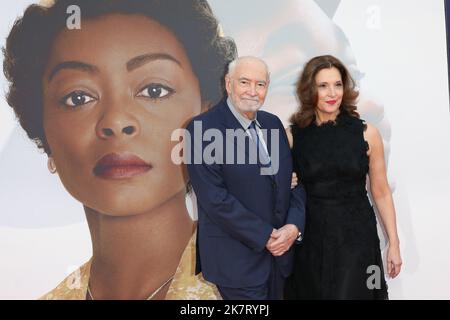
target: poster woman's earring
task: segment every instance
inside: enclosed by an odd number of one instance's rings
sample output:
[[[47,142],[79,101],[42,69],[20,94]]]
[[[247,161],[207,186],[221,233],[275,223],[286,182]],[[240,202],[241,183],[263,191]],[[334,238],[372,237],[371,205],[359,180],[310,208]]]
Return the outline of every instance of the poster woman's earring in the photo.
[[[57,170],[56,167],[54,160],[52,157],[49,157],[48,160],[48,164],[47,162],[48,169],[52,174],[56,173]]]

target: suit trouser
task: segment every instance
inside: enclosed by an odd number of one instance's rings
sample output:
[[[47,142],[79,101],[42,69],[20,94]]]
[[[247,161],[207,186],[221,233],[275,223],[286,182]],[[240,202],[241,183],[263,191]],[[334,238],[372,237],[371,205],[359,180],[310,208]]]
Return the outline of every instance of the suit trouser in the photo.
[[[271,263],[271,271],[268,280],[264,283],[260,285],[256,286],[239,288],[233,288],[221,286],[217,286],[219,291],[221,295],[224,300],[281,300],[283,297],[284,284],[285,280],[278,268],[273,257],[272,256]]]

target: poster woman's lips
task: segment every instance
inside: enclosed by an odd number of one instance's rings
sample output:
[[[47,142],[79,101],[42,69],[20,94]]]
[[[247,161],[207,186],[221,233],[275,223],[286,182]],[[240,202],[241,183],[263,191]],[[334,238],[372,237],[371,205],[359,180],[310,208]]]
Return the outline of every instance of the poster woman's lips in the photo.
[[[148,171],[153,167],[136,155],[131,153],[111,153],[104,156],[99,160],[97,162],[93,170],[94,174],[100,178],[111,179],[122,179],[129,178],[146,173]]]
[[[326,101],[327,104],[332,105],[336,104],[337,100],[330,100]]]

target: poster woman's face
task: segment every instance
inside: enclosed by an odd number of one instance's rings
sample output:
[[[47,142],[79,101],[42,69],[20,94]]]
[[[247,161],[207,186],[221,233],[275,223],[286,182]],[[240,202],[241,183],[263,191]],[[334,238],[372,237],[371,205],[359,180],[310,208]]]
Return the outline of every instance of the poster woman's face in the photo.
[[[156,22],[143,16],[114,14],[83,21],[80,30],[63,30],[55,39],[43,78],[44,126],[46,137],[60,177],[67,190],[84,205],[103,213],[113,215],[129,215],[142,213],[158,206],[184,190],[185,186],[182,169],[171,161],[171,149],[178,142],[171,142],[172,131],[185,125],[188,120],[201,111],[201,101],[199,85],[183,46],[169,30]]]

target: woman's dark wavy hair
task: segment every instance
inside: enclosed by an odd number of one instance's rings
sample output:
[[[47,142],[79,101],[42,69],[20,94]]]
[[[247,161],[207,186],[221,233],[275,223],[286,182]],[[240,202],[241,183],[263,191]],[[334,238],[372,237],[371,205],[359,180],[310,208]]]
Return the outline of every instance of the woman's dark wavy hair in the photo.
[[[301,74],[296,86],[296,92],[300,105],[298,111],[293,114],[290,119],[291,123],[296,124],[298,127],[303,128],[307,127],[315,119],[315,110],[317,105],[318,97],[315,79],[319,71],[324,69],[335,68],[340,72],[344,89],[342,101],[340,108],[340,112],[359,118],[356,105],[356,101],[359,95],[358,91],[356,91],[356,85],[349,72],[342,62],[336,58],[330,55],[316,56],[307,62]]]
[[[16,21],[6,41],[6,45],[3,49],[4,59],[4,73],[9,83],[9,90],[7,94],[7,102],[13,109],[22,127],[27,133],[30,139],[34,140],[39,148],[50,154],[43,127],[43,107],[42,78],[50,53],[53,42],[59,32],[66,27],[66,19],[70,16],[65,12],[70,5],[77,5],[81,10],[81,19],[93,19],[104,15],[116,13],[125,14],[140,14],[158,22],[171,30],[184,47],[190,60],[193,69],[198,79],[201,92],[202,101],[212,105],[218,102],[223,96],[223,79],[228,63],[236,58],[237,52],[235,44],[232,39],[221,36],[218,22],[206,0],[55,0],[52,6],[31,5],[25,11],[23,16]]]

